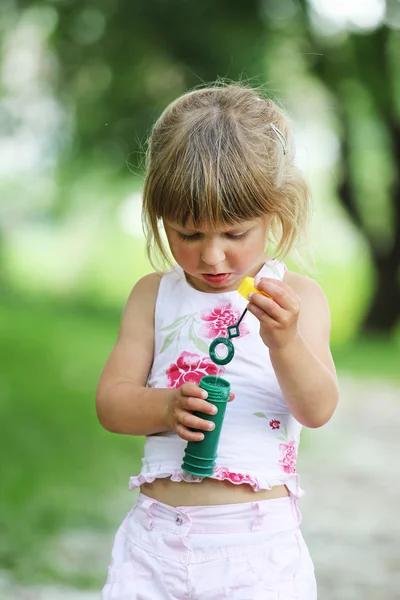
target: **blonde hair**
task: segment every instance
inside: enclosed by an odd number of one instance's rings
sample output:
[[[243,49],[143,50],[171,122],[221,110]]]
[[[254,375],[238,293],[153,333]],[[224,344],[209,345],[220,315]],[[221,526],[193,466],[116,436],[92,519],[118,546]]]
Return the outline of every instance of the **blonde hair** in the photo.
[[[267,215],[273,215],[271,233],[276,245],[275,256],[286,257],[306,233],[310,215],[309,190],[302,175],[294,162],[294,146],[289,119],[272,100],[261,97],[258,91],[239,84],[218,85],[186,93],[170,104],[156,122],[151,133],[146,158],[146,172],[143,194],[143,224],[147,242],[147,252],[152,265],[157,269],[154,250],[158,250],[162,258],[171,264],[170,258],[163,242],[160,227],[162,219],[182,225],[191,217],[195,226],[206,222],[212,229]]]

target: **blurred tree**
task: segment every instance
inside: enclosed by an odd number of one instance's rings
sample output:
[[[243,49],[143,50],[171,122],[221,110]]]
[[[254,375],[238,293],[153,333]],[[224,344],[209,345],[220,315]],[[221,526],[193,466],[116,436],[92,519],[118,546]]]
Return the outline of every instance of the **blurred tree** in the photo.
[[[164,107],[179,94],[197,85],[214,80],[217,76],[235,79],[260,77],[264,72],[265,40],[264,24],[258,0],[248,0],[245,4],[240,0],[205,0],[201,2],[182,0],[149,0],[145,2],[96,0],[42,0],[41,4],[57,12],[58,23],[51,41],[59,62],[58,92],[68,105],[72,99],[77,136],[67,160],[74,156],[86,160],[105,160],[121,170],[125,168],[128,155],[133,166],[140,166],[141,149],[151,125]],[[31,5],[31,0],[18,0],[20,9]]]
[[[73,180],[72,168],[86,168],[88,164],[113,166],[118,175],[125,169],[127,157],[134,169],[140,168],[144,142],[151,125],[168,102],[187,89],[219,77],[250,80],[256,84],[268,81],[268,53],[277,49],[279,40],[290,40],[309,61],[309,67],[329,90],[335,100],[341,131],[341,178],[338,187],[338,199],[368,245],[376,274],[376,290],[363,326],[365,330],[388,332],[394,328],[400,316],[400,132],[399,117],[400,75],[399,32],[390,27],[390,13],[398,0],[387,0],[387,19],[373,31],[341,30],[334,33],[323,31],[316,26],[314,6],[317,0],[226,0],[197,2],[193,0],[149,0],[145,2],[94,0],[37,0],[34,4],[53,12],[56,22],[50,42],[58,61],[57,93],[72,116],[74,131],[73,142],[64,154],[61,172],[69,180]],[[21,10],[32,7],[32,0],[6,0]],[[67,207],[61,193],[59,208]]]
[[[398,29],[392,29],[390,23],[394,2],[387,0],[385,22],[372,31],[342,31],[323,35],[315,25],[315,18],[309,0],[299,0],[303,17],[303,29],[306,33],[313,59],[311,67],[329,90],[335,100],[335,107],[341,122],[341,174],[338,184],[338,197],[352,222],[361,233],[369,249],[376,275],[375,293],[363,324],[364,331],[387,333],[394,329],[400,317],[400,99],[400,37]]]

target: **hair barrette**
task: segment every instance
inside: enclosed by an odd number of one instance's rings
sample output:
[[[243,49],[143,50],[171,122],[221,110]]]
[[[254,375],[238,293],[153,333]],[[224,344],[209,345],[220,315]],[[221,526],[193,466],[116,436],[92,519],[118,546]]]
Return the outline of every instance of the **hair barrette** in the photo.
[[[287,148],[286,140],[284,136],[280,130],[272,123],[270,123],[270,126],[271,128],[274,132],[277,138],[278,138],[282,145],[283,149],[283,153],[286,154]]]

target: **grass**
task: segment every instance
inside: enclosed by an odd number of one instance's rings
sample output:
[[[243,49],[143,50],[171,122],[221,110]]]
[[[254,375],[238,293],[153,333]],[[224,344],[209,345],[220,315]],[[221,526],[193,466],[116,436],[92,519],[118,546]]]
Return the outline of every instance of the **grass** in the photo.
[[[357,377],[361,377],[365,379],[374,378],[388,379],[396,382],[400,382],[400,340],[395,338],[389,339],[381,337],[371,337],[365,336],[357,340],[348,343],[342,346],[333,347],[332,352],[333,356],[338,372],[349,373]]]
[[[94,404],[94,394],[99,375],[115,338],[118,326],[118,316],[105,316],[37,305],[32,306],[4,304],[0,306],[0,352],[3,371],[0,381],[0,420],[2,427],[0,442],[2,461],[0,509],[0,565],[19,578],[32,582],[46,579],[61,580],[67,576],[62,572],[55,572],[46,552],[46,543],[63,530],[113,529],[122,516],[111,517],[109,505],[121,490],[127,490],[128,476],[139,468],[143,439],[113,435],[103,430],[97,422]]]
[[[0,529],[2,533],[0,544],[0,565],[19,579],[34,582],[49,580],[82,586],[99,585],[96,573],[87,572],[84,564],[80,572],[69,572],[57,567],[46,549],[51,541],[64,531],[89,530],[113,532],[120,521],[124,503],[129,504],[129,491],[114,512],[110,508],[127,487],[128,476],[139,469],[143,439],[112,435],[104,431],[97,422],[94,405],[94,394],[99,375],[116,336],[120,317],[116,313],[38,303],[24,304],[11,300],[0,303],[0,352],[3,371],[0,378],[1,468]],[[399,381],[399,347],[395,342],[364,340],[333,350],[339,371],[344,370],[363,377],[389,377]]]

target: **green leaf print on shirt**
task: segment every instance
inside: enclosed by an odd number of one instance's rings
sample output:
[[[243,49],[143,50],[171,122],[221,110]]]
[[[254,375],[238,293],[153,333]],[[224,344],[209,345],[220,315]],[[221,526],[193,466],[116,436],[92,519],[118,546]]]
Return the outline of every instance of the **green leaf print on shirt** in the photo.
[[[186,321],[191,317],[193,317],[195,313],[193,313],[189,315],[185,315],[178,318],[170,325],[162,328],[162,331],[166,331],[173,330],[179,328],[180,324]]]
[[[209,350],[208,346],[202,339],[197,336],[194,330],[194,323],[192,322],[190,326],[189,333],[189,338],[198,349],[203,352],[207,354],[208,354]]]
[[[200,325],[196,318],[196,313],[191,313],[177,318],[173,323],[161,329],[161,331],[169,331],[169,332],[165,339],[162,347],[160,353],[164,352],[175,341],[178,347],[180,346],[181,333],[184,328],[188,326],[189,327],[188,336],[191,342],[201,351],[207,355],[209,351],[209,347],[202,339],[198,337],[195,331],[195,325]]]
[[[164,352],[172,343],[177,335],[176,332],[172,332],[165,338],[164,343],[160,351],[160,353]]]

